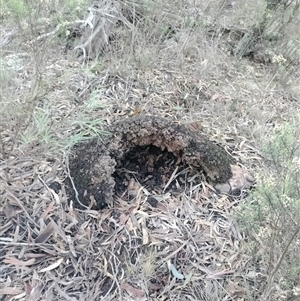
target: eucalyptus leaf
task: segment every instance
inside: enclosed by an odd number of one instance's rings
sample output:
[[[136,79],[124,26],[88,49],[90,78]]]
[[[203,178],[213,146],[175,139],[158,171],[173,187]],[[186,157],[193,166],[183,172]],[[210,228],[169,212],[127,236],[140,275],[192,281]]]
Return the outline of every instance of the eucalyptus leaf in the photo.
[[[184,275],[183,275],[177,271],[177,270],[173,264],[169,264],[171,265],[169,267],[174,277],[181,280],[184,279]]]

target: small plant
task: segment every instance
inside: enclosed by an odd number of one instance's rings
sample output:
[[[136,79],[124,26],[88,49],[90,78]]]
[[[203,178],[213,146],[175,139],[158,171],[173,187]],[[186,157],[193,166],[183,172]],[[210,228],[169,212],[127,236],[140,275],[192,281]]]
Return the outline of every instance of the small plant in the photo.
[[[69,149],[76,144],[92,138],[96,138],[101,139],[106,133],[103,129],[103,120],[99,117],[92,117],[92,111],[102,110],[104,107],[100,100],[92,93],[90,97],[86,103],[75,108],[71,115],[66,116],[62,113],[55,112],[55,110],[49,106],[39,107],[36,108],[32,115],[32,120],[28,126],[20,135],[20,144],[37,144],[50,153],[58,150],[63,152]]]
[[[250,198],[250,200],[237,210],[238,217],[241,227],[246,235],[249,244],[254,249],[259,250],[263,250],[259,256],[255,255],[255,260],[261,260],[261,264],[266,264],[268,268],[265,282],[260,288],[262,296],[262,300],[274,300],[272,294],[284,296],[289,298],[295,296],[294,292],[297,291],[297,283],[299,283],[300,263],[299,259],[300,245],[299,235],[300,233],[300,185],[299,181],[300,173],[300,143],[298,139],[299,133],[300,117],[292,124],[285,124],[280,128],[275,136],[264,148],[264,152],[266,160],[265,169],[261,176],[260,182]]]

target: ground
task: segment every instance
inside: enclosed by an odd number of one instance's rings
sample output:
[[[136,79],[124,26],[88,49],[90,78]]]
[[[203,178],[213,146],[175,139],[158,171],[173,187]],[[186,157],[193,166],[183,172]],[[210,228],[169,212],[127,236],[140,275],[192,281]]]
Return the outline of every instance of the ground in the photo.
[[[297,16],[288,24],[280,38],[271,35],[273,27],[280,28],[272,20],[267,37],[261,38],[259,45],[244,57],[234,54],[240,38],[264,18],[265,2],[191,1],[190,5],[172,0],[151,2],[147,1],[125,1],[121,14],[110,11],[109,0],[101,13],[105,18],[117,18],[113,32],[98,56],[89,58],[72,51],[77,42],[73,24],[90,27],[92,11],[80,10],[81,0],[73,8],[68,0],[63,8],[58,1],[38,3],[10,1],[1,12],[1,98],[0,138],[0,300],[238,300],[297,300],[299,286],[298,243],[299,239],[297,207],[288,207],[290,196],[287,189],[279,190],[280,208],[288,208],[280,214],[264,206],[263,198],[269,196],[260,184],[270,183],[272,193],[269,203],[276,199],[277,190],[286,171],[279,168],[288,165],[282,160],[274,167],[264,151],[266,144],[277,145],[274,136],[286,121],[295,124],[299,110],[299,57]],[[232,189],[246,187],[246,193],[231,194]],[[248,188],[253,184],[253,175],[257,185],[249,196]],[[243,215],[238,215],[240,208],[248,208]],[[80,38],[80,44],[84,44],[86,32]],[[290,190],[298,191],[296,183]],[[294,159],[292,167],[299,166]],[[159,127],[153,123],[160,119]],[[273,155],[281,152],[275,149]]]

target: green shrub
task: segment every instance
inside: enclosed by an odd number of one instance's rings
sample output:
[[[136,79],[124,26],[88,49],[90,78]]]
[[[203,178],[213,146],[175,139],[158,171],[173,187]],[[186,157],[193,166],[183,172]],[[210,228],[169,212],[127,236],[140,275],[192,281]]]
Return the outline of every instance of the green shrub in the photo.
[[[252,253],[254,261],[261,260],[261,265],[267,265],[268,274],[266,276],[266,283],[260,287],[263,296],[267,296],[276,285],[288,293],[292,296],[299,282],[300,264],[299,256],[300,248],[299,234],[300,230],[300,143],[299,139],[300,129],[300,117],[293,124],[285,123],[278,131],[274,138],[269,141],[265,146],[263,151],[265,159],[264,169],[259,177],[258,185],[248,201],[239,208],[236,211],[241,228],[244,233]],[[260,255],[257,255],[257,250],[261,250]]]

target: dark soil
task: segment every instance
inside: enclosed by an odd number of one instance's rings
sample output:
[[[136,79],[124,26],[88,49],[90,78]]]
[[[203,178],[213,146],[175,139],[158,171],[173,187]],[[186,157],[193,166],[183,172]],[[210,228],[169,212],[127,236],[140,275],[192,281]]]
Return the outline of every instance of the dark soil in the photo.
[[[165,150],[163,151],[159,148],[150,144],[149,146],[136,146],[127,153],[124,156],[117,166],[113,176],[115,180],[115,192],[120,198],[126,191],[131,180],[133,179],[148,190],[151,193],[161,193],[171,177],[176,167],[178,167],[175,173],[180,173],[186,166],[181,162],[177,162],[178,158],[172,153]],[[171,182],[165,190],[167,192],[171,190],[179,190],[176,187],[176,181],[182,184],[185,182],[185,178],[186,172]]]

